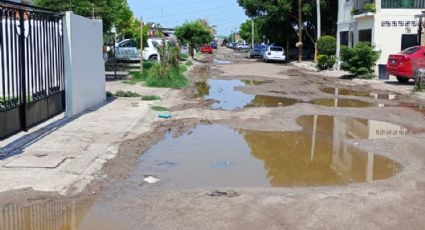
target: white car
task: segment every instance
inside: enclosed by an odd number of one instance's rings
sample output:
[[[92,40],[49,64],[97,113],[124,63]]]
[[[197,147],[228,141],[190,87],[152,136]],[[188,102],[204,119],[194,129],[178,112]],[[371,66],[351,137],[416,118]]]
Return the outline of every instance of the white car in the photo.
[[[262,60],[265,62],[275,61],[279,62],[283,62],[286,61],[286,56],[283,47],[275,46],[271,46],[267,47],[263,54]]]
[[[159,45],[162,45],[164,41],[163,39],[153,38],[149,38],[147,41],[148,46],[146,46],[143,50],[143,59],[146,60],[154,61],[158,61],[160,57],[158,51],[156,47]]]

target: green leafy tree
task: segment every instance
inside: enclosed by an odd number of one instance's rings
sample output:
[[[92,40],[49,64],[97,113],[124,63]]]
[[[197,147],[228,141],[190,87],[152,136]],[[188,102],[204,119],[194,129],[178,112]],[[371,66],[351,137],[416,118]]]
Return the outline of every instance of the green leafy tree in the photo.
[[[194,53],[193,51],[195,46],[201,45],[209,42],[213,39],[213,35],[212,35],[210,30],[209,29],[205,24],[199,22],[199,21],[196,21],[192,22],[188,22],[176,28],[175,34],[177,37],[181,42],[189,44],[190,48],[190,52],[193,59]]]
[[[244,8],[247,16],[255,19],[259,34],[264,35],[266,39],[278,44],[286,44],[287,53],[290,47],[294,47],[298,39],[296,24],[298,24],[298,0],[238,0],[239,5]],[[302,10],[304,30],[302,39],[305,43],[309,41],[312,45],[315,41],[315,37],[317,31],[316,26],[317,22],[316,15],[316,0],[303,0]],[[334,0],[320,0],[322,15],[326,15],[326,17],[322,17],[322,25],[328,25],[322,27],[322,33],[332,35],[336,34],[336,26],[338,7]]]
[[[114,24],[119,34],[124,32],[128,26],[134,21],[133,14],[126,0],[74,0],[70,1],[60,0],[34,0],[34,4],[55,11],[72,11],[76,14],[87,17],[92,17],[94,12],[95,18],[102,18],[103,22],[103,28],[105,33],[109,31]]]
[[[360,77],[370,77],[374,72],[374,67],[376,63],[380,56],[380,52],[374,51],[372,47],[366,42],[358,42],[352,49],[346,46],[342,46],[340,56],[342,61],[341,68],[344,70],[348,71],[354,75]]]
[[[252,37],[252,20],[247,20],[247,21],[241,24],[240,29],[240,35],[243,40],[247,41],[251,41]],[[254,25],[254,39],[255,41],[259,41],[260,39],[260,35],[259,37],[258,31]]]

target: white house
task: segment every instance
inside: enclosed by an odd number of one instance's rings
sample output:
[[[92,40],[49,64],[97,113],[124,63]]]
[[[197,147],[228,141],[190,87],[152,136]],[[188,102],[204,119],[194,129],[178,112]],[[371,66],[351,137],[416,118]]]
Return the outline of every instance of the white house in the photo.
[[[370,42],[375,49],[381,51],[381,56],[377,63],[379,65],[386,64],[388,55],[399,52],[405,48],[419,44],[418,39],[419,18],[414,16],[421,14],[425,7],[425,0],[339,0],[339,5],[337,29],[338,29],[337,38],[337,54],[338,58],[341,45],[351,46],[360,41],[365,41]],[[376,9],[374,13],[373,7]]]

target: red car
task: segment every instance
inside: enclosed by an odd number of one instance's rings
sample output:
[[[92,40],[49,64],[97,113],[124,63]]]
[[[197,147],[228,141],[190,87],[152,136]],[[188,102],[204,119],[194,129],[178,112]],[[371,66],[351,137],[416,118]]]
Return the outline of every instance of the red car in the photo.
[[[397,54],[390,55],[386,66],[388,74],[396,76],[398,81],[404,83],[409,81],[409,79],[412,79],[414,74],[414,67],[425,67],[425,46],[415,46],[406,49],[401,52]]]
[[[211,45],[206,44],[202,46],[200,50],[202,53],[207,53],[211,54],[213,53],[213,49]]]

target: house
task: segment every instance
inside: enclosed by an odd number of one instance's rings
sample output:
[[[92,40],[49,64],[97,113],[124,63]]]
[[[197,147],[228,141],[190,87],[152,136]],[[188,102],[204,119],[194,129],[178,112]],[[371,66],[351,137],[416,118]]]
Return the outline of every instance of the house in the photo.
[[[425,7],[425,0],[339,0],[339,7],[337,29],[337,54],[338,58],[341,45],[352,46],[360,41],[370,42],[375,49],[381,51],[381,55],[376,65],[385,65],[390,54],[399,52],[404,49],[422,43],[419,35],[418,37],[419,23],[419,18],[414,16],[421,14]]]

